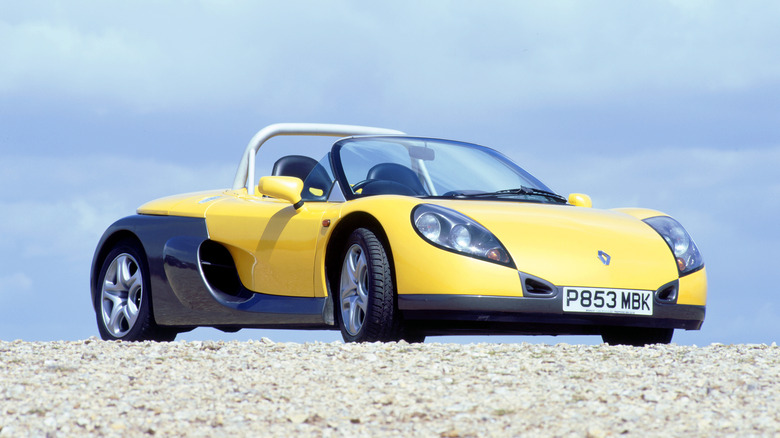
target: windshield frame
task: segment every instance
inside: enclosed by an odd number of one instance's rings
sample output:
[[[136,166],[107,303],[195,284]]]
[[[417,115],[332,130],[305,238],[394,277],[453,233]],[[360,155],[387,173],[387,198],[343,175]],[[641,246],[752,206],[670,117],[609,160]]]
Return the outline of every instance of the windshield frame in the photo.
[[[401,135],[373,136],[354,136],[341,139],[334,143],[331,149],[330,157],[333,174],[341,189],[345,199],[350,200],[371,196],[356,194],[348,189],[349,185],[341,158],[341,151],[343,147],[349,144],[367,140],[376,140],[402,144],[408,141],[429,142],[443,143],[452,146],[474,149],[485,153],[516,173],[522,178],[532,183],[537,188],[548,192],[556,193],[534,176],[515,163],[505,155],[491,148],[471,143],[444,139]],[[532,199],[523,199],[516,197],[510,199],[498,195],[494,198],[485,197],[481,199],[495,199],[528,202],[537,202]],[[427,196],[411,196],[423,199],[459,199],[451,196],[429,195]]]

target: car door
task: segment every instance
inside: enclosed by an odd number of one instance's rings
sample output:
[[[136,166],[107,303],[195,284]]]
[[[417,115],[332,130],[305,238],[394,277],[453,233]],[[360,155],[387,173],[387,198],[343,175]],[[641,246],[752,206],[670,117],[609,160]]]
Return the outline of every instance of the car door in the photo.
[[[225,245],[233,256],[241,281],[251,291],[267,294],[302,297],[314,297],[314,270],[317,242],[322,226],[322,219],[327,203],[310,202],[297,210],[289,203],[259,196],[238,196],[215,204],[205,213],[210,239]]]

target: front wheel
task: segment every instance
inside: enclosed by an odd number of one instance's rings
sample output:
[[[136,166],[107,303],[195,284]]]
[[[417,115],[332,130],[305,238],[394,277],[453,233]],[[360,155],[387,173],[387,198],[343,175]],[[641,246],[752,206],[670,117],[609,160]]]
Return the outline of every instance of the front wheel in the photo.
[[[653,344],[669,344],[672,339],[674,329],[668,328],[627,327],[607,327],[602,330],[602,338],[604,342],[610,345],[619,345],[642,346]]]
[[[151,299],[146,261],[142,252],[133,241],[123,241],[116,245],[108,254],[103,264],[97,280],[99,291],[95,298],[96,317],[101,339],[108,340],[141,341],[148,340],[169,341],[175,338],[177,332],[156,325],[151,310]]]
[[[395,304],[395,290],[392,278],[392,271],[385,247],[372,231],[360,227],[350,235],[344,250],[338,289],[338,309],[335,313],[345,342],[357,342],[396,341],[401,338],[400,319]]]

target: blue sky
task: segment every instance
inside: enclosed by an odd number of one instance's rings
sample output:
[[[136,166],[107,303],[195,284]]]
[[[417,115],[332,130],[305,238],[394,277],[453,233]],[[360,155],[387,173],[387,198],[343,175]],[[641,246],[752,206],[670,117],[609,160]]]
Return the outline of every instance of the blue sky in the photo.
[[[665,211],[683,223],[698,243],[707,264],[710,288],[707,318],[701,332],[677,332],[675,342],[687,344],[776,342],[780,333],[780,299],[776,290],[780,207],[780,3],[769,1],[719,2],[702,1],[400,2],[313,2],[187,1],[150,2],[46,1],[0,2],[0,230],[0,340],[75,340],[97,335],[88,289],[89,267],[95,244],[106,226],[146,201],[170,194],[229,186],[245,144],[258,129],[275,122],[316,122],[372,125],[402,130],[408,133],[470,141],[500,149],[559,193],[586,192],[599,208],[641,206]],[[338,333],[245,330],[231,336],[200,328],[182,339],[243,339],[267,336],[279,341],[336,340]],[[260,152],[260,170],[285,153],[314,151],[313,145],[279,141]],[[495,341],[558,342],[556,338],[500,337]],[[596,338],[565,338],[566,342],[598,342]]]

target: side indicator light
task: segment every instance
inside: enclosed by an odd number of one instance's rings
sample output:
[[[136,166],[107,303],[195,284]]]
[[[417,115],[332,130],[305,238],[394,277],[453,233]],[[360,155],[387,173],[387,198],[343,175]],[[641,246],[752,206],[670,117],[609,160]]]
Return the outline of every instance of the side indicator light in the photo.
[[[686,265],[686,261],[679,257],[675,259],[677,260],[676,261],[678,266],[679,271],[681,272],[685,271]]]
[[[326,228],[330,226],[331,222],[331,220],[329,219],[324,219],[322,222],[322,226]]]
[[[486,257],[491,260],[500,262],[505,264],[509,260],[508,256],[502,249],[498,248],[492,248],[485,253]]]

